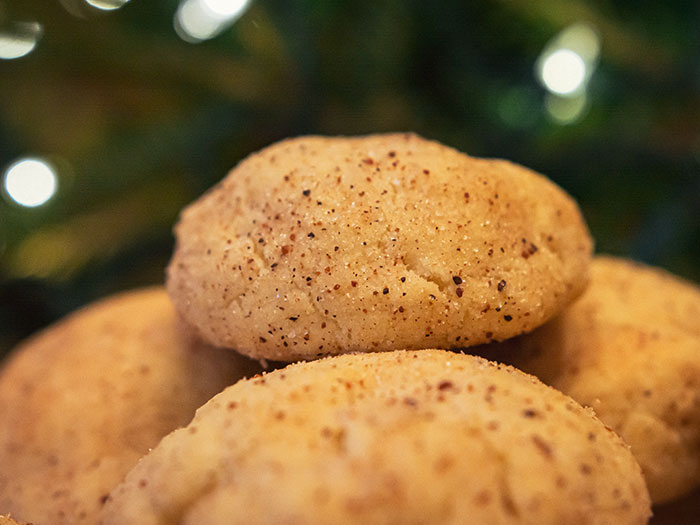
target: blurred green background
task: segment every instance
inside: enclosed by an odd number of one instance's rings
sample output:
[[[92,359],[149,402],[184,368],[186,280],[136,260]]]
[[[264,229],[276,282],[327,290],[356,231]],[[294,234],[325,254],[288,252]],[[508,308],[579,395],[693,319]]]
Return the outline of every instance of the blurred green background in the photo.
[[[629,1],[493,0],[489,1],[285,0],[0,0],[0,281],[0,355],[25,336],[83,304],[118,290],[161,281],[173,244],[171,229],[180,209],[220,179],[245,155],[284,137],[305,134],[350,134],[412,130],[476,156],[508,158],[546,174],[578,199],[601,252],[624,255],[666,268],[696,282],[700,281],[700,4],[696,1]],[[46,203],[29,208],[15,202],[22,190],[11,184],[10,167],[27,158],[39,158],[52,168],[57,190]],[[13,173],[40,194],[46,183]]]

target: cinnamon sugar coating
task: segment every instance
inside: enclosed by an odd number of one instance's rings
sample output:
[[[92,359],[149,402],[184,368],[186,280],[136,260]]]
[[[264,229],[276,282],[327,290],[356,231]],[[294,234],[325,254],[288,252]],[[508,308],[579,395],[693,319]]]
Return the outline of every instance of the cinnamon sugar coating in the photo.
[[[473,158],[441,144],[410,134],[390,134],[351,138],[304,137],[280,142],[246,158],[217,186],[184,211],[176,228],[177,246],[168,270],[168,290],[179,312],[211,344],[233,348],[252,357],[291,361],[347,352],[385,351],[400,348],[460,348],[511,337],[538,327],[581,293],[586,285],[592,242],[576,203],[560,188],[540,174],[506,161]]]

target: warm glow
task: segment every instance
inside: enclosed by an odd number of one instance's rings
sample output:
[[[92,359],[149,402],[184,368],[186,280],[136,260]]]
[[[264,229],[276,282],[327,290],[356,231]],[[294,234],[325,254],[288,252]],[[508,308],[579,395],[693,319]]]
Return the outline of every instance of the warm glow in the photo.
[[[183,0],[175,14],[174,25],[177,34],[184,40],[195,43],[213,38],[232,25],[243,13],[249,5],[250,0]]]
[[[122,7],[130,0],[85,0],[88,4],[98,9],[103,10],[115,10]]]
[[[15,23],[8,29],[0,30],[0,59],[14,59],[22,57],[34,50],[42,34],[42,26],[37,23],[33,22],[31,23]]]
[[[28,207],[35,207],[46,203],[54,194],[57,188],[57,178],[53,167],[43,160],[27,158],[17,161],[8,168],[5,174],[4,185],[7,195],[18,204]]]
[[[584,60],[576,53],[568,49],[560,49],[550,54],[543,60],[541,70],[541,79],[547,89],[554,93],[561,95],[566,95],[574,93],[582,88],[586,77],[586,66]]]

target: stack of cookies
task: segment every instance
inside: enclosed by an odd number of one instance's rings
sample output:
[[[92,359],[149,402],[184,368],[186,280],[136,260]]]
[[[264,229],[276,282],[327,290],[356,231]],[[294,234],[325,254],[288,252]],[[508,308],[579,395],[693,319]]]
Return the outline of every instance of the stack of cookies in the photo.
[[[35,524],[426,523],[647,523],[651,504],[675,500],[700,485],[700,290],[659,270],[617,259],[592,256],[592,239],[575,201],[544,176],[505,161],[478,159],[408,133],[352,138],[308,137],[283,141],[245,159],[217,186],[184,211],[176,228],[177,246],[167,272],[167,287],[131,292],[87,307],[19,346],[0,370],[0,513]]]

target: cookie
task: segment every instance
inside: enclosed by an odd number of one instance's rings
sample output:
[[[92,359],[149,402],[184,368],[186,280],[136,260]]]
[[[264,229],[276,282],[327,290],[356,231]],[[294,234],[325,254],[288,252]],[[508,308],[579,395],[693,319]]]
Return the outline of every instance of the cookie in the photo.
[[[482,355],[510,363],[532,374],[595,410],[601,420],[618,432],[631,447],[644,472],[652,499],[656,503],[672,500],[700,485],[700,322],[700,288],[662,270],[618,258],[598,257],[593,260],[590,286],[581,298],[556,319],[531,334],[483,351]]]
[[[175,230],[178,244],[168,270],[168,290],[177,309],[208,343],[233,348],[252,357],[289,361],[350,352],[385,351],[400,348],[461,348],[534,330],[577,296],[585,288],[592,242],[576,203],[560,188],[540,174],[506,161],[475,158],[412,134],[391,134],[351,138],[302,137],[277,143],[243,160],[220,184],[184,211]]]
[[[25,525],[23,524],[18,522],[9,516],[0,515],[0,525]]]
[[[119,295],[84,308],[20,345],[0,370],[0,512],[9,513],[16,519],[38,523],[57,524],[95,523],[95,515],[109,492],[142,456],[170,431],[189,422],[197,408],[213,395],[243,376],[260,370],[256,363],[227,350],[216,349],[195,341],[179,329],[180,324],[163,288],[152,288]]]
[[[130,523],[151,524],[314,523],[601,523],[645,523],[650,514],[648,494],[639,468],[625,443],[591,414],[568,397],[519,371],[475,357],[441,350],[424,350],[346,355],[299,363],[235,384],[200,408],[191,424],[170,434],[129,473],[124,482],[111,493],[101,515],[103,525]]]

